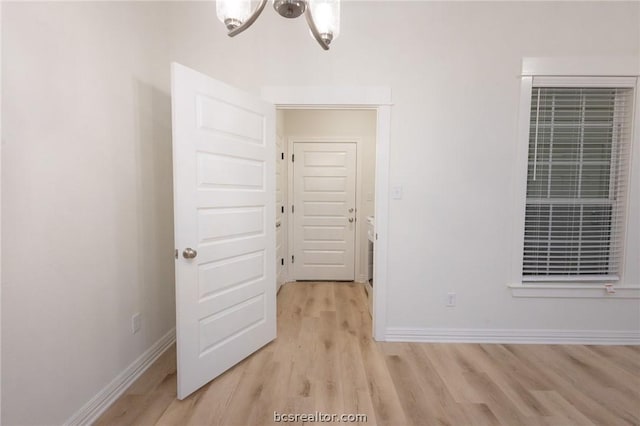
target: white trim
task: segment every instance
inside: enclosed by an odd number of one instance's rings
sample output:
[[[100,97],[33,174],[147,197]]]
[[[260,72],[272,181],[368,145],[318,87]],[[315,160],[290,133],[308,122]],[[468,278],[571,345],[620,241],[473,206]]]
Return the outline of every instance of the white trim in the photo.
[[[323,86],[296,87],[284,86],[266,86],[261,89],[261,94],[262,98],[277,105],[281,109],[298,109],[312,106],[314,109],[323,106],[329,108],[333,108],[337,105],[350,108],[356,108],[364,106],[373,107],[391,104],[391,88],[385,87]]]
[[[289,154],[284,134],[277,133],[284,131],[284,128],[279,128],[277,124],[276,125],[276,140],[280,140],[282,153],[284,155],[284,159],[280,159],[280,152],[277,152],[276,158],[276,162],[280,161],[284,161],[287,165],[283,167],[282,173],[286,175],[284,184],[282,205],[286,211],[282,213],[276,212],[276,217],[280,215],[280,222],[283,232],[287,234],[283,240],[284,250],[284,265],[280,265],[280,261],[276,260],[277,267],[276,281],[277,285],[277,291],[279,292],[283,285],[289,281],[289,268],[290,270],[289,253],[288,228],[289,228],[288,199],[289,191],[288,193],[288,156]],[[278,111],[276,111],[276,123],[278,122]],[[277,243],[276,245],[276,258],[277,260]],[[276,142],[276,148],[278,147]],[[284,121],[284,116],[282,120]]]
[[[638,78],[635,92],[634,107],[632,126],[632,137],[629,154],[630,158],[627,192],[626,197],[628,201],[626,207],[625,216],[626,218],[624,238],[624,252],[620,266],[622,280],[628,275],[634,275],[630,268],[637,268],[635,274],[636,277],[640,275],[640,267],[638,264],[638,251],[640,248],[639,236],[635,234],[635,240],[629,232],[631,218],[634,217],[631,213],[640,211],[640,186],[638,177],[640,176],[640,78]]]
[[[101,414],[114,403],[116,399],[122,395],[132,383],[144,373],[175,341],[177,331],[173,328],[156,342],[131,364],[119,374],[105,387],[65,422],[64,425],[89,425],[95,422]]]
[[[386,331],[386,340],[392,342],[416,342],[423,343],[434,342],[457,343],[487,343],[510,344],[570,344],[593,345],[640,345],[640,330],[566,330],[532,329],[454,329],[389,327]]]
[[[526,205],[526,194],[528,163],[528,153],[530,118],[530,111],[532,84],[532,77],[522,77],[520,93],[519,118],[517,139],[517,150],[516,161],[514,162],[513,181],[513,196],[514,204],[512,207],[512,244],[511,251],[512,255],[511,276],[511,282],[516,283],[522,283],[522,263],[524,251],[524,236]]]
[[[549,76],[636,76],[640,75],[640,62],[636,56],[607,56],[605,57],[524,57],[522,60],[522,76],[548,75]]]
[[[385,340],[387,302],[386,301],[387,283],[389,199],[389,166],[391,111],[391,89],[387,87],[321,87],[263,87],[261,91],[262,97],[274,103],[278,109],[288,109],[351,108],[356,109],[369,108],[377,110],[377,116],[375,184],[375,208],[376,232],[377,236],[374,266],[374,277],[375,282],[373,318],[373,337],[377,340]]]
[[[533,87],[577,87],[579,88],[592,86],[595,87],[628,88],[635,88],[636,85],[637,77],[613,77],[603,76],[605,77],[591,76],[574,77],[572,76],[533,76]]]
[[[517,284],[509,285],[513,297],[548,298],[592,298],[615,299],[640,299],[640,286],[619,286],[613,285],[613,289],[616,293],[607,293],[604,285],[568,285],[562,282],[554,283],[548,283],[542,284]]]
[[[294,254],[294,243],[293,239],[295,218],[292,217],[291,208],[294,200],[293,187],[293,170],[294,162],[290,160],[293,154],[293,142],[285,134],[285,143],[287,152],[285,159],[287,163],[287,188],[286,205],[285,209],[288,217],[287,224],[287,258],[284,263],[287,263],[287,275],[288,281],[294,282],[296,279],[294,270],[295,270],[294,266],[291,261],[292,257]],[[286,115],[285,117],[285,129],[286,127]]]
[[[385,331],[387,322],[388,254],[389,195],[390,151],[391,117],[391,105],[377,107],[377,114],[375,185],[375,243],[373,280],[374,284],[373,299],[373,313],[372,317],[373,327],[373,337],[377,340],[385,340]]]
[[[352,143],[356,145],[356,210],[361,207],[362,196],[360,188],[362,181],[362,138],[350,136],[348,137],[336,137],[298,136],[294,135],[287,137],[287,148],[290,154],[287,159],[288,165],[287,191],[289,196],[287,198],[287,206],[288,212],[291,212],[291,207],[294,203],[293,181],[294,179],[294,162],[288,161],[294,150],[294,143]],[[360,228],[360,221],[365,219],[360,217],[361,211],[356,211],[356,222],[354,240],[354,263],[353,280],[356,281],[360,275],[360,244],[361,233]],[[289,258],[294,255],[295,231],[294,225],[295,219],[288,221],[288,254]],[[292,281],[296,281],[295,272],[295,268],[293,267],[288,276]]]
[[[523,283],[527,284],[530,283],[550,282],[550,281],[567,284],[567,283],[576,282],[582,283],[587,282],[594,282],[611,283],[620,281],[620,277],[616,275],[588,275],[584,276],[568,275],[564,276],[560,275],[554,276],[523,276]]]

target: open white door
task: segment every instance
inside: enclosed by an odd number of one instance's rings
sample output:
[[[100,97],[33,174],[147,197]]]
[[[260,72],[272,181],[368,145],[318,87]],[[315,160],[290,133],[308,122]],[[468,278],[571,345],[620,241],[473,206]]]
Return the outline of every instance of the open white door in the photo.
[[[172,95],[175,241],[176,249],[177,395],[181,400],[275,338],[276,332],[275,231],[275,107],[257,98],[181,65],[172,63]]]

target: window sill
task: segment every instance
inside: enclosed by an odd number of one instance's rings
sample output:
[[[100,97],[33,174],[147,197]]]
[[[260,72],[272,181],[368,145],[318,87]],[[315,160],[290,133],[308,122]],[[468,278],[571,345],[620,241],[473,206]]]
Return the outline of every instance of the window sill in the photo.
[[[612,294],[607,292],[603,285],[569,285],[565,282],[558,282],[560,283],[534,284],[527,283],[509,285],[513,297],[530,298],[578,298],[635,299],[640,298],[640,285],[628,286],[614,286],[615,293]]]

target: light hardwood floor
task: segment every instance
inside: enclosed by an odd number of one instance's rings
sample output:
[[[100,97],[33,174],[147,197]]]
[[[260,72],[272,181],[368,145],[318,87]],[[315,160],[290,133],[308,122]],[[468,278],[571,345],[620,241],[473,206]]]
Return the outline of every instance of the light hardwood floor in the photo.
[[[618,346],[455,344],[380,343],[371,340],[371,323],[362,286],[350,283],[292,283],[284,285],[278,297],[278,339],[181,402],[176,397],[175,348],[170,349],[98,420],[97,425],[274,425],[273,413],[365,413],[368,425],[640,425],[640,347]]]

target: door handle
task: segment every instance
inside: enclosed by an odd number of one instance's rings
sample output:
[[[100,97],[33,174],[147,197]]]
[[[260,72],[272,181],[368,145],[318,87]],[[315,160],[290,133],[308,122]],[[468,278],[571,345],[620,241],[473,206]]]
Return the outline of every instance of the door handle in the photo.
[[[347,220],[351,223],[354,222],[354,218],[350,218]]]
[[[348,212],[351,213],[355,210],[353,208],[349,208]]]
[[[197,255],[197,251],[191,248],[186,248],[182,253],[184,258],[187,259],[192,259],[196,257]]]

